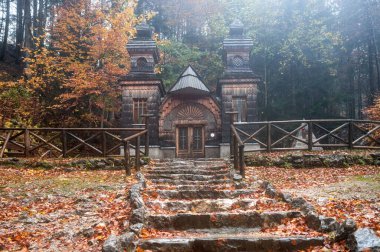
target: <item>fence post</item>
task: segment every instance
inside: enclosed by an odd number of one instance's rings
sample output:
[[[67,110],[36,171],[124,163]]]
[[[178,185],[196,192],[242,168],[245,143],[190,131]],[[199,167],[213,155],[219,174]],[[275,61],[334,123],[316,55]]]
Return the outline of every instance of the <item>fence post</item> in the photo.
[[[145,135],[145,156],[149,157],[149,118],[154,115],[152,115],[148,114],[150,115],[143,115],[145,118],[145,128],[147,131],[147,133]]]
[[[107,155],[107,147],[106,138],[106,134],[104,129],[102,129],[102,147],[103,157],[106,157]]]
[[[234,152],[233,148],[235,148],[231,145],[233,145],[233,134],[231,126],[234,124],[235,119],[235,115],[239,113],[235,111],[230,111],[232,112],[226,112],[226,114],[230,115],[230,157]]]
[[[244,153],[244,145],[240,145],[239,148],[239,161],[240,173],[243,178],[245,177],[245,170]]]
[[[137,171],[140,171],[140,137],[139,135],[136,139],[135,155],[135,164]]]
[[[28,130],[26,127],[24,136],[25,148],[25,157],[29,157],[30,155],[30,150],[29,152],[31,145],[30,133],[29,128]]]
[[[309,121],[308,124],[308,150],[311,151],[312,151],[313,147],[313,125],[311,121]]]
[[[267,152],[270,152],[271,150],[271,122],[267,122]]]
[[[126,175],[129,176],[131,175],[130,162],[129,163],[130,159],[130,150],[129,145],[130,147],[130,142],[128,141],[123,141],[124,145],[124,153],[125,165]]]
[[[353,149],[354,148],[353,143],[353,122],[354,121],[350,120],[349,125],[348,139],[349,145],[349,149]]]
[[[65,159],[67,156],[67,137],[66,130],[62,130],[62,134],[61,132],[62,136],[62,155]]]
[[[234,159],[234,168],[235,170],[239,169],[238,156],[239,155],[238,150],[239,152],[238,147],[238,143],[237,138],[234,134],[233,136],[233,149],[234,153],[233,151]]]

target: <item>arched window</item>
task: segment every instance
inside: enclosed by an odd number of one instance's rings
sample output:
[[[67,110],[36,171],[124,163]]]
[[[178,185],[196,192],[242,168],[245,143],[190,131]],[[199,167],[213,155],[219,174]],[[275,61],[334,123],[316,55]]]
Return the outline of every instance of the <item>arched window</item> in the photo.
[[[147,63],[148,63],[146,58],[142,57],[141,57],[137,59],[137,68],[139,71],[144,70],[144,69],[147,65]]]

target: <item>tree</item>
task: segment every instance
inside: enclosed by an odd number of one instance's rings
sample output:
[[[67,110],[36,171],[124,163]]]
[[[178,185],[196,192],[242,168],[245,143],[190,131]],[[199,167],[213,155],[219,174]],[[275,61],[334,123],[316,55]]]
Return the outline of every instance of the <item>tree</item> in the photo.
[[[51,35],[48,46],[41,46],[43,39],[38,38],[35,40],[37,47],[31,50],[27,50],[29,56],[25,60],[28,66],[25,72],[27,77],[19,83],[27,87],[36,103],[34,110],[39,111],[35,116],[35,124],[52,125],[53,121],[61,126],[64,121],[66,125],[97,126],[103,123],[104,111],[117,109],[116,89],[117,77],[126,74],[129,68],[129,58],[126,46],[128,39],[133,33],[133,27],[137,21],[133,14],[134,5],[128,5],[123,1],[102,2],[105,6],[93,5],[90,0],[66,0],[61,7],[57,8],[57,17],[52,28],[47,32]]]

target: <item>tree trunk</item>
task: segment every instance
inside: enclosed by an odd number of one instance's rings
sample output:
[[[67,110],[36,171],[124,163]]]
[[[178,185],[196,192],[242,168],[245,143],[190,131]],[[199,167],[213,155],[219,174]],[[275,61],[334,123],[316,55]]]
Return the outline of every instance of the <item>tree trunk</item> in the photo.
[[[33,0],[33,20],[32,24],[33,30],[32,28],[33,33],[32,33],[35,38],[37,35],[37,29],[36,29],[38,26],[38,18],[37,14],[38,10],[38,0]]]
[[[43,34],[44,28],[45,28],[46,20],[46,15],[44,15],[44,12],[46,8],[44,4],[44,1],[45,0],[39,0],[38,17],[38,21],[37,34],[40,38]],[[41,41],[41,45],[45,44],[43,42],[43,41]],[[47,0],[45,3],[46,4],[47,4]]]
[[[32,31],[32,27],[31,10],[30,6],[31,8],[30,0],[25,0],[24,19],[25,24],[24,26],[25,32],[24,30],[25,36],[24,43],[24,47],[27,48],[31,49],[33,45],[33,39],[32,41],[33,36]]]
[[[16,63],[19,63],[21,58],[21,51],[24,35],[23,37],[24,31],[24,20],[23,18],[24,0],[17,0],[17,14],[16,33]]]
[[[8,42],[9,25],[10,21],[10,0],[7,0],[6,3],[6,19],[4,36],[3,38],[3,42],[0,53],[0,61],[4,61],[5,56]]]
[[[368,105],[373,105],[375,94],[375,84],[374,77],[373,50],[373,42],[370,35],[369,35],[367,40],[368,44],[368,64],[369,90],[368,101]]]

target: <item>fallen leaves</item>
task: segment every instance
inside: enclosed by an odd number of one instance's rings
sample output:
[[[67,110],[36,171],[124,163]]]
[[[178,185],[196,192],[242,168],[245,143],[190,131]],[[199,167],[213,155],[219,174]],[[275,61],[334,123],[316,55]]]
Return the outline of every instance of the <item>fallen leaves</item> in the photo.
[[[29,250],[40,251],[52,248],[62,251],[99,251],[105,239],[112,233],[119,234],[127,228],[130,213],[130,209],[126,199],[127,195],[126,191],[135,180],[129,178],[126,180],[123,171],[92,171],[80,170],[68,172],[64,169],[45,170],[22,168],[8,168],[0,167],[0,250]]]

